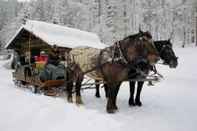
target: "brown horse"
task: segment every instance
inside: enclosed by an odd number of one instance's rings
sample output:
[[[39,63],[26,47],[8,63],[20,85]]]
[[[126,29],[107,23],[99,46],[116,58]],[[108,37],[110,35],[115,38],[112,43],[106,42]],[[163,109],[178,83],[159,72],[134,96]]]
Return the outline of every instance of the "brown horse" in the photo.
[[[176,68],[178,65],[178,57],[176,57],[175,53],[172,47],[172,42],[171,44],[170,40],[165,40],[161,41],[154,41],[154,44],[159,53],[160,57],[163,62],[164,65],[168,65],[171,68]],[[130,106],[142,106],[142,101],[141,103],[140,97],[144,82],[142,81],[131,81],[129,82],[130,86],[130,95],[129,102],[128,102]],[[99,88],[100,84],[96,84],[96,92],[95,96],[98,97],[100,97],[100,93]],[[107,96],[108,98],[107,93],[107,88],[103,88],[105,89],[106,98]],[[136,88],[137,88],[136,97],[134,97],[135,89]],[[135,86],[137,82],[137,87],[135,87]],[[98,83],[98,81],[95,82]],[[105,85],[103,86],[105,87]]]
[[[154,47],[151,34],[148,32],[144,32],[140,31],[138,34],[132,35],[125,38],[117,42],[113,45],[104,49],[100,50],[92,48],[74,48],[70,53],[71,61],[69,65],[70,69],[69,78],[69,82],[67,87],[68,97],[68,101],[72,103],[72,98],[73,82],[75,82],[76,100],[76,104],[82,104],[81,96],[80,91],[82,82],[85,74],[92,78],[98,80],[102,80],[105,84],[108,89],[108,99],[106,109],[108,113],[114,113],[117,109],[116,103],[116,99],[119,88],[122,81],[128,80],[130,71],[133,70],[139,71],[138,66],[141,60],[146,60],[150,64],[155,64],[159,59],[159,55],[155,47]],[[144,74],[148,72],[142,73]]]
[[[176,56],[174,51],[172,47],[172,43],[170,42],[170,38],[169,40],[156,41],[154,42],[155,46],[157,49],[159,53],[160,57],[163,62],[164,65],[168,65],[171,68],[176,68],[178,65],[178,57]],[[129,102],[128,102],[130,106],[142,106],[142,103],[140,98],[142,89],[143,87],[144,82],[143,81],[135,82],[137,81],[131,81],[129,82],[130,86],[130,93]],[[135,86],[137,82],[137,89],[137,90],[135,99],[134,100]]]

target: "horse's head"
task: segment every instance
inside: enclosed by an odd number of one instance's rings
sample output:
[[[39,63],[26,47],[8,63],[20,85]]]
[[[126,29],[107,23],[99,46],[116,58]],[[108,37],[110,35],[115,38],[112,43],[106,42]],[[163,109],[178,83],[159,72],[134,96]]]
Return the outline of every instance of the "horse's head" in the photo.
[[[142,58],[148,60],[149,64],[155,64],[159,59],[159,54],[155,46],[154,46],[151,34],[148,32],[144,32],[140,31],[140,32],[134,35],[129,36],[122,40],[122,41],[127,44],[122,44],[122,45],[126,50],[126,55],[129,62],[131,62],[139,58]]]
[[[146,55],[149,62],[149,64],[153,65],[154,64],[160,59],[159,53],[158,52],[156,48],[152,39],[152,34],[151,36],[150,32],[144,32],[140,31],[140,32],[142,35],[140,39],[144,45],[145,49],[144,47],[144,51],[146,51],[146,52],[145,56]]]
[[[167,40],[163,41],[158,41],[154,42],[155,45],[159,52],[161,59],[165,62],[163,63],[169,65],[170,68],[176,68],[178,65],[178,56],[177,58],[172,48],[172,42],[171,44],[170,40]]]

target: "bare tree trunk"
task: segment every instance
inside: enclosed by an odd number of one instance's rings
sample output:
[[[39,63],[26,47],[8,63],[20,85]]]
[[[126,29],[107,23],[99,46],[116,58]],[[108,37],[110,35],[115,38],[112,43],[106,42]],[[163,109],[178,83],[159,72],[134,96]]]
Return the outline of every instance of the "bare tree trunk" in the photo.
[[[195,21],[196,29],[195,30],[196,38],[195,43],[196,41],[196,47],[197,45],[197,16],[196,17],[196,23]],[[196,11],[196,16],[197,14],[197,13]]]
[[[98,17],[99,20],[98,21],[100,25],[101,21],[101,0],[98,0],[98,15],[99,19]]]
[[[184,35],[183,33],[184,37],[183,39],[183,43],[182,47],[184,48],[186,43],[186,30],[184,26],[183,30],[184,29],[183,31]]]

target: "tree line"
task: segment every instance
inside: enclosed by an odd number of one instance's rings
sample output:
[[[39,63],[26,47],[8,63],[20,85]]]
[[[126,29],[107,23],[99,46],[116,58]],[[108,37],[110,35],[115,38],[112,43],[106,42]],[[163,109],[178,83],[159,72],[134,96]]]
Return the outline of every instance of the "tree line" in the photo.
[[[183,47],[193,45],[195,45],[197,40],[196,41],[197,8],[197,4],[195,0],[125,0],[32,0],[28,2],[19,2],[16,0],[0,0],[0,43],[5,44],[14,34],[19,27],[24,23],[24,19],[30,19],[44,21],[57,24],[97,33],[100,37],[102,41],[107,44],[111,44],[117,40],[119,40],[131,34],[138,32],[139,28],[146,31],[150,31],[153,36],[154,40],[159,40],[171,38],[173,42],[176,46]]]

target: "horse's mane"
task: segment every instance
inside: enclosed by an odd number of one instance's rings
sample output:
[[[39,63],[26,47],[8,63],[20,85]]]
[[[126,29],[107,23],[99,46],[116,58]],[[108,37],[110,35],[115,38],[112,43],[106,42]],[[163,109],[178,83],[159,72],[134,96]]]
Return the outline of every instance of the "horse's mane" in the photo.
[[[168,40],[157,40],[159,41],[154,41],[155,45],[156,44],[168,45],[172,46],[172,43]]]
[[[130,35],[124,38],[123,40],[131,39],[135,39],[140,37],[145,36],[152,39],[152,34],[151,36],[150,32],[146,31],[148,32],[144,32],[140,31],[141,32],[131,35]]]
[[[140,33],[135,33],[137,34],[130,35],[124,38],[123,40],[132,39],[134,39],[140,37]]]

